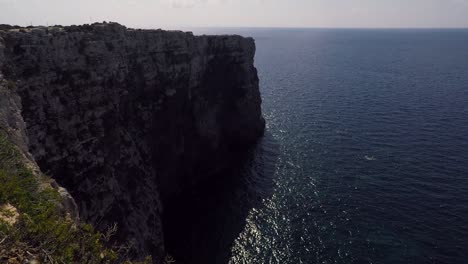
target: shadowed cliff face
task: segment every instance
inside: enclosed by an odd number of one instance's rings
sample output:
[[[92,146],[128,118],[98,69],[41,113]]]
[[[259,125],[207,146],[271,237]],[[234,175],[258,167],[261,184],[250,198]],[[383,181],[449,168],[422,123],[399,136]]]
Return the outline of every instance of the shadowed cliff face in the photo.
[[[243,156],[236,167],[228,168],[220,172],[221,177],[202,182],[171,201],[167,207],[164,216],[165,243],[167,252],[176,259],[178,263],[183,264],[187,263],[214,264],[231,263],[231,249],[239,235],[245,228],[250,210],[261,205],[263,199],[268,199],[273,193],[274,184],[273,179],[279,156],[279,147],[272,135],[267,132],[257,145]]]
[[[6,79],[15,81],[22,104],[22,115],[25,121],[30,150],[42,171],[52,176],[72,194],[78,205],[82,219],[95,224],[101,230],[115,222],[120,227],[116,239],[133,243],[135,254],[153,253],[156,259],[164,255],[162,216],[170,200],[210,177],[222,177],[219,172],[234,166],[263,133],[264,121],[261,114],[257,72],[253,65],[255,47],[252,39],[235,36],[194,36],[190,33],[155,30],[131,30],[117,24],[97,24],[90,26],[55,28],[13,29],[0,31],[0,57],[3,61],[2,72]]]

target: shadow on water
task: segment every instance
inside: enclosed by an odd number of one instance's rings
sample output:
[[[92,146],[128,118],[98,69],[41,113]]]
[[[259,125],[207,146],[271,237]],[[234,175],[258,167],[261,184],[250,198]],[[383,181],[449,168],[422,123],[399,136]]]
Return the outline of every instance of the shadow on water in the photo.
[[[274,173],[279,154],[278,147],[271,134],[267,132],[255,148],[249,152],[247,156],[237,168],[228,170],[202,184],[189,194],[185,194],[178,198],[169,206],[170,210],[166,211],[164,222],[167,251],[180,263],[199,263],[208,264],[213,263],[220,264],[229,262],[232,246],[235,240],[244,229],[249,211],[258,205],[263,199],[268,197],[272,194]]]

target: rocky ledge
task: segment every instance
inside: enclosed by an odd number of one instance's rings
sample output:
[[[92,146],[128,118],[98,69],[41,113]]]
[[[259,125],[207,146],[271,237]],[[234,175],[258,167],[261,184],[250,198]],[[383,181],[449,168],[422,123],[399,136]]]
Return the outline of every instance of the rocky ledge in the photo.
[[[36,162],[42,172],[51,176],[61,186],[65,187],[76,201],[81,219],[102,230],[116,223],[118,227],[116,241],[130,244],[136,256],[153,255],[155,261],[165,255],[163,217],[166,208],[172,199],[211,177],[220,177],[218,172],[232,166],[264,132],[257,73],[253,64],[255,49],[254,39],[237,36],[195,36],[191,33],[174,31],[130,29],[115,23],[100,23],[91,25],[62,27],[38,27],[22,28],[0,25],[0,81],[4,97],[0,99],[0,125],[31,161]]]

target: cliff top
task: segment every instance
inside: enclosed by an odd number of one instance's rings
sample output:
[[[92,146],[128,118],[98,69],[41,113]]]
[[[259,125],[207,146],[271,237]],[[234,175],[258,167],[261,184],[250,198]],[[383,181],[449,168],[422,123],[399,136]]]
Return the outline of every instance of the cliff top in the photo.
[[[60,25],[46,26],[30,26],[24,27],[16,25],[0,24],[0,31],[14,31],[27,33],[36,31],[40,32],[45,30],[51,32],[89,32],[110,31],[114,32],[125,31],[132,31],[155,32],[172,32],[191,35],[194,36],[193,32],[189,31],[175,30],[151,29],[147,29],[129,28],[116,22],[105,22],[97,22],[90,24],[76,25],[64,26]],[[228,36],[243,37],[238,35],[229,35],[225,34],[217,35],[205,35],[205,34],[201,36],[211,36],[226,37]],[[247,39],[251,39],[249,36]]]

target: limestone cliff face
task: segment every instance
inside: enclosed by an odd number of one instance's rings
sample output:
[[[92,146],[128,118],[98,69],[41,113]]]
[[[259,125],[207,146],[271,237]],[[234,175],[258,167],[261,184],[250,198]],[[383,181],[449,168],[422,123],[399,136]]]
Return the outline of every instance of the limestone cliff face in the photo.
[[[135,30],[113,23],[85,26],[8,29],[0,30],[0,64],[3,77],[14,84],[15,99],[9,103],[21,103],[21,115],[24,120],[29,150],[43,172],[50,175],[70,192],[77,202],[81,218],[102,229],[115,222],[119,226],[118,240],[132,242],[137,254],[151,253],[158,257],[164,255],[162,216],[165,206],[171,198],[227,167],[262,135],[265,124],[261,114],[257,72],[253,65],[255,47],[253,39],[236,36],[195,36],[190,33],[155,30]]]

